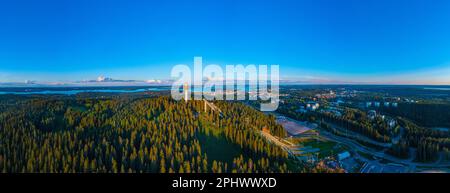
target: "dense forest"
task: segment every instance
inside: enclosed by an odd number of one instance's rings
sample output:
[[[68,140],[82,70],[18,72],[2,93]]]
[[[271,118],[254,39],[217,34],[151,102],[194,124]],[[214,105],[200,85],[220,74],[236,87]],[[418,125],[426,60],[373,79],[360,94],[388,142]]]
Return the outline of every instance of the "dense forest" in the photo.
[[[287,134],[282,127],[276,123],[274,116],[268,116],[241,103],[225,102],[213,102],[224,112],[204,111],[203,101],[178,102],[164,96],[160,97],[132,98],[123,97],[103,99],[95,98],[22,98],[2,100],[0,104],[1,111],[0,116],[0,171],[5,172],[153,172],[240,172],[308,172],[321,171],[319,169],[301,164],[288,157],[287,153],[277,146],[268,142],[260,133],[263,128],[268,129],[272,135],[283,137]]]
[[[417,161],[426,162],[433,161],[437,160],[439,156],[439,152],[442,151],[444,157],[448,156],[448,149],[450,149],[450,136],[449,132],[443,131],[433,130],[428,128],[424,128],[419,126],[408,120],[403,118],[399,118],[399,123],[405,130],[405,134],[404,139],[406,140],[405,145],[417,148],[416,157]]]
[[[328,123],[332,123],[339,127],[352,131],[359,133],[372,139],[377,141],[384,142],[388,142],[391,140],[389,134],[390,134],[390,130],[386,123],[382,119],[378,117],[373,120],[369,120],[364,112],[358,110],[352,109],[346,109],[344,115],[339,117],[331,113],[317,113],[318,119],[323,120]]]
[[[446,126],[449,120],[449,106],[445,104],[436,104],[432,103],[422,104],[410,103],[412,104],[403,103],[399,104],[398,108],[390,108],[381,106],[378,110],[389,115],[394,116],[399,125],[398,129],[390,128],[384,120],[378,116],[373,119],[369,119],[365,111],[354,108],[345,108],[341,117],[328,112],[312,111],[305,113],[298,112],[298,105],[292,105],[288,103],[298,104],[296,99],[285,100],[287,104],[281,104],[277,112],[294,119],[319,123],[320,127],[330,131],[336,135],[343,135],[342,129],[352,131],[380,142],[389,143],[393,137],[399,137],[399,141],[386,150],[386,153],[404,159],[413,156],[417,162],[431,162],[436,161],[441,157],[449,161],[450,156],[449,152],[450,146],[450,135],[448,131],[436,130],[420,126],[420,124],[425,125]],[[414,149],[414,155],[411,155],[410,147]],[[364,143],[356,138],[354,138],[359,142]],[[404,131],[399,133],[400,128]],[[336,129],[338,126],[341,130]]]
[[[441,104],[429,103],[399,103],[397,108],[392,108],[381,106],[380,111],[394,116],[398,116],[407,118],[414,121],[418,124],[422,126],[431,127],[450,127],[450,104],[446,103]]]
[[[390,135],[392,131],[391,131],[386,123],[382,119],[378,117],[374,120],[370,120],[365,112],[355,109],[346,109],[342,116],[335,116],[334,114],[327,112],[313,112],[303,113],[297,112],[296,105],[281,105],[277,111],[277,112],[289,117],[297,120],[315,122],[324,121],[335,126],[348,130],[359,133],[372,139],[381,142],[388,142],[391,140]]]

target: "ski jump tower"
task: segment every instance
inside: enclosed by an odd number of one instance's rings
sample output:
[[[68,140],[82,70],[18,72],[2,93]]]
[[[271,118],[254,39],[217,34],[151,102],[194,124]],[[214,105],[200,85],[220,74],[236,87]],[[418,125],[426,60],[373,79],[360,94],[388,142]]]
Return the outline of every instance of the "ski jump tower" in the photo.
[[[210,102],[205,99],[202,99],[204,103],[204,111],[206,112],[208,111],[208,107],[213,111],[219,112],[222,117],[222,113],[221,109],[217,107],[217,106]],[[187,82],[186,81],[183,85],[184,99],[186,102],[190,99],[190,95],[189,86]]]
[[[183,86],[184,96],[184,100],[187,102],[189,99],[189,86],[186,81]]]

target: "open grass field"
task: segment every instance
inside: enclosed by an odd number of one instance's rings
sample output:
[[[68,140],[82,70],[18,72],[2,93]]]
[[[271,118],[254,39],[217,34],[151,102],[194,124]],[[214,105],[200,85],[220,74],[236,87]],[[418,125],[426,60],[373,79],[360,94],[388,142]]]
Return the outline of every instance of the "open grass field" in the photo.
[[[314,137],[304,137],[302,138],[296,138],[291,141],[294,141],[300,146],[307,148],[315,149],[319,149],[318,154],[318,158],[323,158],[331,156],[336,156],[337,154],[347,150],[349,149],[345,146],[336,142]]]

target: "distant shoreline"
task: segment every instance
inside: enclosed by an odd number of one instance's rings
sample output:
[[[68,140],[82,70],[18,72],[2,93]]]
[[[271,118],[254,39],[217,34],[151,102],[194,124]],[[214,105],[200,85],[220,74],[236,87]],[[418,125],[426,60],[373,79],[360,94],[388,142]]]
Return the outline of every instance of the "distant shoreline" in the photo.
[[[109,93],[131,93],[151,91],[169,91],[173,88],[169,85],[154,85],[122,86],[103,85],[103,86],[96,85],[94,86],[32,86],[28,87],[24,86],[12,87],[0,87],[0,95],[11,94],[23,95],[30,94],[57,94],[72,95],[80,93],[94,92]],[[362,85],[358,84],[352,85],[338,85],[330,84],[332,85],[318,84],[280,84],[280,89],[288,89],[293,88],[308,89],[321,88],[328,87],[332,89],[339,88],[346,88],[367,90],[368,89],[413,89],[432,92],[432,91],[439,92],[443,92],[450,91],[450,85]],[[248,85],[245,87],[249,87]]]

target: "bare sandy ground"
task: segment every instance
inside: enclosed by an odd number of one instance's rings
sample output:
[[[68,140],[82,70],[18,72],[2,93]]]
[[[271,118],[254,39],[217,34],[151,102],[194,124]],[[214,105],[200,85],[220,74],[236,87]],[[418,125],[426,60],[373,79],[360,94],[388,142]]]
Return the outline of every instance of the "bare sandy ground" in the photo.
[[[283,117],[279,117],[277,120],[278,123],[281,124],[290,135],[296,135],[301,134],[309,130],[314,129],[313,126],[309,125],[306,123],[298,121],[290,120],[289,118]]]

